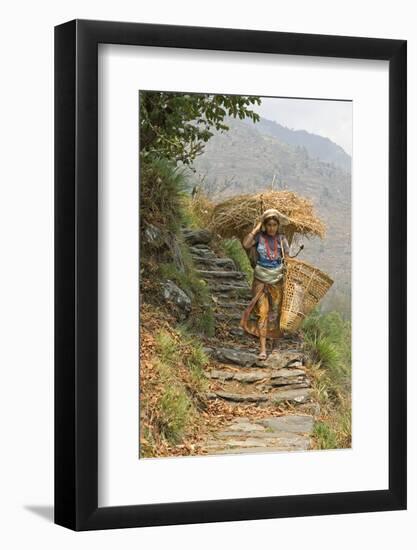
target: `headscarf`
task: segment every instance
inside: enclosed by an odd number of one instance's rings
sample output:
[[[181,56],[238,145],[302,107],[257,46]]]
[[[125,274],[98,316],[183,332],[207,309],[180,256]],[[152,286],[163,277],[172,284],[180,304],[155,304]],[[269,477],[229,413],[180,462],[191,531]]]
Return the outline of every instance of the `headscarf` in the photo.
[[[288,225],[290,222],[289,218],[277,210],[273,208],[272,208],[265,210],[262,215],[261,219],[263,227],[264,227],[265,221],[270,218],[274,218],[278,221],[280,225]]]

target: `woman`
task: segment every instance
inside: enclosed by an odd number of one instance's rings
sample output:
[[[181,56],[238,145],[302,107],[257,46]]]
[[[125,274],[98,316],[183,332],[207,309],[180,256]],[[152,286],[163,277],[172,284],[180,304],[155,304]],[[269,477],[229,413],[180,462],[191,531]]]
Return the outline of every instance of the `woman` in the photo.
[[[256,226],[243,240],[243,247],[248,250],[254,247],[257,253],[257,261],[254,271],[254,276],[252,288],[252,300],[242,316],[241,325],[248,333],[259,337],[260,347],[259,359],[263,360],[267,358],[266,349],[266,338],[278,339],[281,335],[279,327],[279,319],[283,290],[283,256],[289,254],[289,244],[284,234],[280,233],[280,213],[274,209],[265,210],[260,222]],[[254,309],[259,317],[256,322],[249,319]]]

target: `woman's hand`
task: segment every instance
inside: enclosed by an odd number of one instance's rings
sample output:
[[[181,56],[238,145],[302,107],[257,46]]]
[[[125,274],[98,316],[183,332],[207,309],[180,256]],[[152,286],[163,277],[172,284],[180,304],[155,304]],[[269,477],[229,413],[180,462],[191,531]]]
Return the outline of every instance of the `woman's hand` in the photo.
[[[244,248],[248,249],[252,247],[255,243],[255,235],[260,232],[262,225],[262,221],[258,222],[254,229],[244,238],[242,243],[244,247]]]
[[[253,234],[255,235],[260,232],[262,225],[262,221],[259,221],[255,227],[252,231]]]

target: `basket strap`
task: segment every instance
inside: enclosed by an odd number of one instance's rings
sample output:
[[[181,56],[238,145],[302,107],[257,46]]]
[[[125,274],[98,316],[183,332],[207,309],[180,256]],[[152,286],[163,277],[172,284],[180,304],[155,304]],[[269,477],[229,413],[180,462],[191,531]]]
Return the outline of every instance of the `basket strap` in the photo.
[[[285,259],[284,248],[282,242],[282,236],[280,236],[281,251],[283,259]]]

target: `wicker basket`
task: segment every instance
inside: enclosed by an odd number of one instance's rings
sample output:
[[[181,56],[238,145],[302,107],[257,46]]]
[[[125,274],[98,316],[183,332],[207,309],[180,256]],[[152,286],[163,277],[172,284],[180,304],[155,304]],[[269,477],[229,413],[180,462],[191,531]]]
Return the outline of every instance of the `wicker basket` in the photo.
[[[289,332],[297,330],[303,320],[324,296],[332,285],[333,281],[328,275],[317,268],[307,263],[287,256],[285,259],[286,269],[284,283],[283,296],[280,319],[280,329]]]

